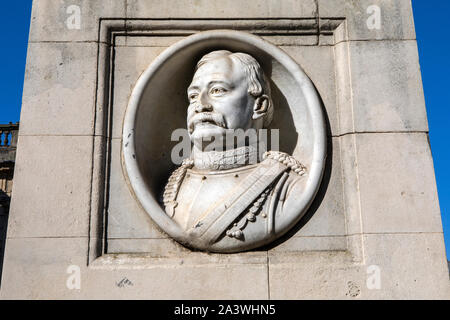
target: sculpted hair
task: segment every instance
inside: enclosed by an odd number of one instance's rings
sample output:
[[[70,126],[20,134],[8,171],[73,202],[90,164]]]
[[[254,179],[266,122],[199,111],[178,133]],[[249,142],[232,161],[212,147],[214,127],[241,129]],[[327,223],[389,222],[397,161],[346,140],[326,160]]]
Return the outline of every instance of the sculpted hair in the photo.
[[[274,109],[270,90],[270,86],[263,70],[257,60],[248,54],[238,52],[234,53],[227,50],[217,50],[209,53],[203,56],[197,64],[195,72],[203,65],[212,60],[220,58],[228,58],[242,66],[247,77],[249,86],[249,94],[256,98],[260,97],[264,94],[268,97],[269,105],[265,115],[263,124],[266,129],[272,121]]]

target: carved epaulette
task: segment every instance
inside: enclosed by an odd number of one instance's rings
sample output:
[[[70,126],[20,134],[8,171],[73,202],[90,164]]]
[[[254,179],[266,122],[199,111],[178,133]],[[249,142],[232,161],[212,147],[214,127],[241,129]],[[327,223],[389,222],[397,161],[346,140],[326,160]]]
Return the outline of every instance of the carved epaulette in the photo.
[[[188,169],[193,167],[193,159],[186,159],[182,161],[182,165],[173,172],[169,178],[164,191],[163,196],[163,200],[166,211],[169,216],[173,217],[174,213],[174,210],[178,204],[176,200],[179,189]]]
[[[289,154],[277,151],[269,151],[264,153],[263,158],[264,159],[268,158],[279,161],[281,164],[285,165],[290,168],[291,171],[301,176],[307,175],[306,174],[307,170],[305,166],[299,161],[292,156],[289,155]]]
[[[288,187],[287,178],[289,173],[284,173],[275,183],[268,187],[252,205],[248,211],[240,221],[234,223],[232,227],[226,231],[226,235],[232,238],[241,239],[243,236],[243,232],[249,222],[253,222],[256,220],[256,216],[268,198],[270,198],[270,202],[266,212],[262,216],[268,218],[268,227],[267,232],[271,234],[274,230],[274,226],[273,224],[275,213],[277,209],[277,201],[283,202],[285,200]],[[272,159],[277,161],[281,164],[288,168],[287,172],[291,171],[300,176],[306,175],[306,167],[294,157],[282,152],[276,151],[269,151],[263,154],[263,159]]]

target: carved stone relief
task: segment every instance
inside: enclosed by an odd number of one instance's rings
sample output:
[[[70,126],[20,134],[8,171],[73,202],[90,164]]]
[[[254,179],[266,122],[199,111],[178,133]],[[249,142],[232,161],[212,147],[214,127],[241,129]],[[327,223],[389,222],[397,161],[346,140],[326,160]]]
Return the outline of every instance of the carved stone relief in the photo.
[[[269,243],[284,234],[298,222],[308,209],[320,185],[326,157],[326,143],[325,126],[320,99],[312,83],[299,66],[280,49],[256,36],[241,32],[222,30],[203,32],[186,38],[167,49],[150,65],[137,82],[130,99],[124,122],[122,146],[124,169],[130,185],[138,201],[158,226],[177,241],[189,247],[212,252],[236,252],[253,249]],[[174,131],[185,127],[190,150],[183,155],[184,161],[174,161]],[[267,136],[267,131],[271,138],[270,144],[262,138]]]

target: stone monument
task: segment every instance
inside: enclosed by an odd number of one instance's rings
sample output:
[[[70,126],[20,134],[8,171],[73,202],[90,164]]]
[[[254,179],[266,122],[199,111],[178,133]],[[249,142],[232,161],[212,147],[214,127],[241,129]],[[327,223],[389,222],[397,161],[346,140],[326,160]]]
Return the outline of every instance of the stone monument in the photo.
[[[450,298],[450,285],[432,160],[428,139],[428,129],[410,1],[358,0],[256,0],[252,2],[204,0],[163,1],[143,0],[65,1],[35,0],[33,6],[17,158],[0,293],[1,299],[80,299],[105,298],[154,299],[360,299]]]

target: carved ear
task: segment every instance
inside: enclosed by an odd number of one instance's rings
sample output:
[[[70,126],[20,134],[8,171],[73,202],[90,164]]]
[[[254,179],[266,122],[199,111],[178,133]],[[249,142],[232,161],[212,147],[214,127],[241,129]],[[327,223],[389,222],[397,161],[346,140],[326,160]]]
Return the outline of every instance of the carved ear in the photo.
[[[255,101],[252,119],[255,120],[256,120],[262,117],[266,114],[269,107],[270,100],[268,99],[267,95],[263,95],[259,97],[255,100]]]

